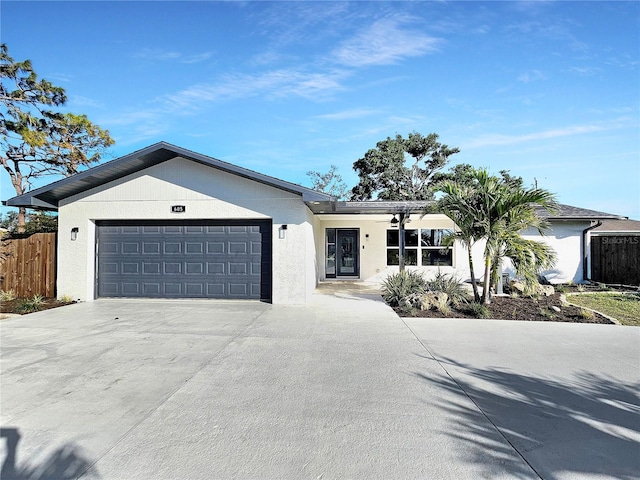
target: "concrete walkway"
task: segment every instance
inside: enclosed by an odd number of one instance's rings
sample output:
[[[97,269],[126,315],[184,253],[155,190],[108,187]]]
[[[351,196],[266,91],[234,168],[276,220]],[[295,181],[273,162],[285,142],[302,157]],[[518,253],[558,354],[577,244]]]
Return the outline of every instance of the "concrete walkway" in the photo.
[[[66,479],[77,478],[132,479],[254,478],[335,479],[598,478],[635,478],[640,468],[635,453],[638,447],[638,369],[631,365],[639,356],[640,329],[610,326],[550,325],[487,321],[401,320],[371,293],[324,291],[308,306],[275,306],[254,302],[176,301],[101,301],[85,303],[1,321],[1,419],[4,453],[2,478]],[[561,433],[551,420],[556,417],[564,422]],[[604,448],[601,457],[592,458],[595,447]],[[566,462],[561,459],[568,450],[576,450]]]

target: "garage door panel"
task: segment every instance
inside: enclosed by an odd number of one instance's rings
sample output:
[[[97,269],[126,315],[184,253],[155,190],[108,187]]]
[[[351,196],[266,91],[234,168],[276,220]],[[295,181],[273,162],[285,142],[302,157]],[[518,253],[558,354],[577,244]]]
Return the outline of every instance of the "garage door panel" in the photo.
[[[242,224],[238,221],[224,225],[211,222],[200,224],[174,222],[168,225],[162,225],[156,222],[152,225],[113,225],[117,222],[104,222],[98,224],[98,274],[97,295],[104,297],[127,297],[178,298],[182,297],[205,298],[238,298],[270,300],[271,288],[271,224],[267,221],[257,221],[253,224]]]
[[[166,275],[178,274],[182,273],[182,263],[176,262],[163,262],[162,265],[163,269],[163,273]]]
[[[207,274],[212,275],[225,275],[227,271],[225,263],[219,262],[213,263],[215,262],[208,262],[207,265]]]
[[[159,295],[161,292],[161,284],[159,283],[144,283],[143,286],[143,293],[146,295],[154,296],[155,295]]]
[[[155,241],[151,242],[146,241],[142,243],[142,250],[143,254],[148,255],[160,255],[161,251],[161,244],[159,241]]]
[[[182,243],[180,242],[164,242],[163,245],[163,253],[166,255],[174,255],[181,254],[183,249],[182,248]]]
[[[137,282],[133,283],[125,282],[121,282],[121,292],[123,296],[138,296],[141,292],[141,285]]]
[[[185,253],[188,254],[204,254],[205,250],[203,242],[185,242]]]
[[[142,273],[145,275],[160,275],[162,272],[162,266],[160,262],[143,262],[142,267]]]
[[[122,242],[121,245],[121,253],[124,255],[136,255],[140,253],[141,252],[141,248],[140,242]]]
[[[207,249],[206,247],[207,254],[222,254],[226,252],[226,243],[224,242],[207,242]]]
[[[183,296],[183,291],[182,284],[178,283],[164,282],[163,285],[163,291],[165,296],[172,297],[179,297]]]

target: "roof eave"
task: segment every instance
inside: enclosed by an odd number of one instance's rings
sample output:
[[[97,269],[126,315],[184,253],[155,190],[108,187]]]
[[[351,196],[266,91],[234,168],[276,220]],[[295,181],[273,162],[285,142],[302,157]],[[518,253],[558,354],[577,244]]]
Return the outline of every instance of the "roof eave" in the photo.
[[[58,207],[57,203],[55,204],[48,202],[42,200],[31,194],[27,193],[10,199],[3,203],[7,206],[16,207],[23,207],[57,211]]]
[[[332,196],[320,192],[240,167],[163,142],[160,142],[119,158],[96,166],[27,193],[7,200],[7,205],[37,208],[57,209],[57,205],[60,200],[81,193],[127,176],[144,169],[174,158],[181,157],[232,174],[301,196],[304,201],[332,201]],[[45,196],[48,200],[43,200],[40,196]],[[74,184],[78,188],[69,188]]]

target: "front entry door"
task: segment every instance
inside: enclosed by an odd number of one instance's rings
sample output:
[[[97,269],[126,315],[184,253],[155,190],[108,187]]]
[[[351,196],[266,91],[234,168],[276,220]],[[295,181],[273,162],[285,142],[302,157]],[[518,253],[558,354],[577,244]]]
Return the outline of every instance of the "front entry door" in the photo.
[[[355,277],[359,276],[359,232],[355,229],[337,229],[336,234],[336,256],[337,276],[350,276]]]

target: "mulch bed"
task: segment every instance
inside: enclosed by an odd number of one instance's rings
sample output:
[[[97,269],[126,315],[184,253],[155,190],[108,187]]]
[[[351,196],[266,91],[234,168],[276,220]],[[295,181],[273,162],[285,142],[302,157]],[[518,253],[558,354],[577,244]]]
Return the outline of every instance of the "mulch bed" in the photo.
[[[6,301],[0,302],[0,313],[20,314],[17,310],[21,304],[25,299],[17,298],[10,301]],[[45,298],[42,303],[38,309],[40,311],[63,306],[71,304],[76,303],[75,301],[69,302],[63,302],[57,299],[53,298]]]
[[[494,296],[488,306],[489,314],[487,318],[505,320],[565,322],[611,324],[612,322],[599,314],[595,314],[593,319],[583,318],[580,307],[570,306],[563,306],[560,293],[549,296],[537,298],[502,296]],[[452,308],[452,315],[445,316],[437,310],[416,311],[411,314],[395,309],[398,315],[406,317],[445,318],[477,318],[465,311]],[[560,308],[560,312],[553,311],[552,306]]]

